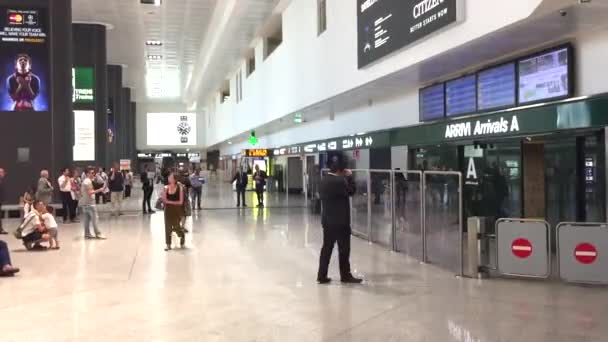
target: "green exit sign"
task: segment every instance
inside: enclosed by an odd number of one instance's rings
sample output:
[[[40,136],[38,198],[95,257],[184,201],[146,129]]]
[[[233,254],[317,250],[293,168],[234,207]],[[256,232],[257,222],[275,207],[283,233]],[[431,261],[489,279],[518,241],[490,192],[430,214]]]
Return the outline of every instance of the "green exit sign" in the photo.
[[[256,137],[255,133],[252,133],[249,139],[249,143],[253,146],[257,145],[258,141],[257,137]]]
[[[303,117],[301,113],[296,113],[294,116],[294,123],[299,124],[301,124],[303,121]]]

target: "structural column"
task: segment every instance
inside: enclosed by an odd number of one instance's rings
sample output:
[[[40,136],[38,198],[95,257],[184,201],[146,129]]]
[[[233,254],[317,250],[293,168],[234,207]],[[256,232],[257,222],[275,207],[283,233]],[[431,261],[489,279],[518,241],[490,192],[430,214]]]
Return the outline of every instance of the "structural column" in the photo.
[[[20,195],[35,183],[41,169],[49,169],[54,180],[60,168],[69,164],[72,159],[72,142],[73,138],[71,77],[72,51],[71,0],[0,0],[0,14],[5,22],[0,29],[10,26],[8,20],[20,20],[11,27],[11,35],[19,30],[21,36],[27,35],[30,39],[23,41],[0,41],[0,61],[2,65],[0,79],[9,80],[16,77],[17,59],[21,58],[28,61],[20,65],[20,74],[30,73],[29,84],[35,90],[36,96],[15,101],[9,96],[4,95],[13,93],[17,90],[7,81],[0,82],[0,91],[3,95],[0,107],[0,167],[5,169],[8,174],[5,184],[5,203],[16,203]]]
[[[108,106],[107,87],[107,61],[106,38],[106,26],[95,24],[73,24],[73,55],[75,74],[75,88],[80,91],[79,87],[87,87],[77,84],[83,81],[78,78],[87,78],[89,73],[92,71],[93,79],[93,95],[91,100],[87,97],[81,96],[75,93],[74,104],[74,110],[94,110],[95,155],[93,160],[81,161],[85,165],[93,163],[97,165],[102,165],[106,163],[106,154],[108,149],[107,128],[108,130],[107,110]]]

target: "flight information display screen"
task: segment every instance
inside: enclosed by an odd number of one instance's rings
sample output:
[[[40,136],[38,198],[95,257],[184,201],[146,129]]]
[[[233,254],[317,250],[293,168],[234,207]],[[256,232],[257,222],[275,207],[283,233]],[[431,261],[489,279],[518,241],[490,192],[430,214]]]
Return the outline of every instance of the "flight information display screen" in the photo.
[[[456,116],[475,112],[477,110],[476,87],[476,75],[471,75],[450,81],[446,83],[446,116]]]
[[[477,85],[478,95],[478,110],[485,110],[511,106],[515,106],[516,102],[516,74],[515,63],[510,63],[504,65],[482,71],[478,73],[478,81]]]
[[[564,47],[559,49],[544,53],[531,57],[519,60],[518,65],[519,75],[519,103],[523,104],[558,98],[567,96],[571,94],[569,69],[570,70],[570,47]]]
[[[431,120],[440,119],[444,117],[445,113],[445,100],[444,83],[425,88],[420,90],[419,94],[420,110],[420,117],[421,121],[427,121]]]

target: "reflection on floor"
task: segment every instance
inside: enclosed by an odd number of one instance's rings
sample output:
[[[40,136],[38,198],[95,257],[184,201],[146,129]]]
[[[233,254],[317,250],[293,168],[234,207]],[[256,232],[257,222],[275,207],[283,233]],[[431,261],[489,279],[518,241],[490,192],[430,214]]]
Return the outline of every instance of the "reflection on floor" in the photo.
[[[189,221],[188,249],[164,252],[163,213],[145,217],[134,215],[102,220],[101,227],[110,239],[106,241],[84,241],[80,224],[60,226],[61,251],[27,253],[13,237],[7,237],[15,264],[23,269],[16,278],[0,279],[0,341],[7,341],[275,341],[541,341],[607,341],[608,327],[604,322],[608,309],[607,290],[533,281],[460,279],[431,265],[422,265],[412,259],[353,237],[352,263],[357,274],[366,278],[363,286],[316,285],[315,278],[321,235],[318,219],[302,208],[249,209],[245,210],[203,210]],[[205,198],[206,205],[216,201],[215,196],[232,197],[230,190],[218,187],[218,193]],[[332,260],[331,277],[337,279],[337,261]],[[8,227],[15,227],[16,221],[6,221]]]

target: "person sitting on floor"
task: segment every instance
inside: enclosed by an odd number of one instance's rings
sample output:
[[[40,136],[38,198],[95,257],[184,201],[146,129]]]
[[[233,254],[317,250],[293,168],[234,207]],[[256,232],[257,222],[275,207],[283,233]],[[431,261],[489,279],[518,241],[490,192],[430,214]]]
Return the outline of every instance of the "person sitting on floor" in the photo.
[[[45,205],[42,201],[36,200],[32,209],[29,214],[25,217],[19,229],[21,229],[21,238],[27,250],[43,250],[47,248],[39,244],[44,241],[49,241],[50,237],[40,219],[41,213],[44,209]]]
[[[19,268],[12,266],[8,246],[5,241],[0,240],[0,277],[5,277],[12,276],[20,271]]]

